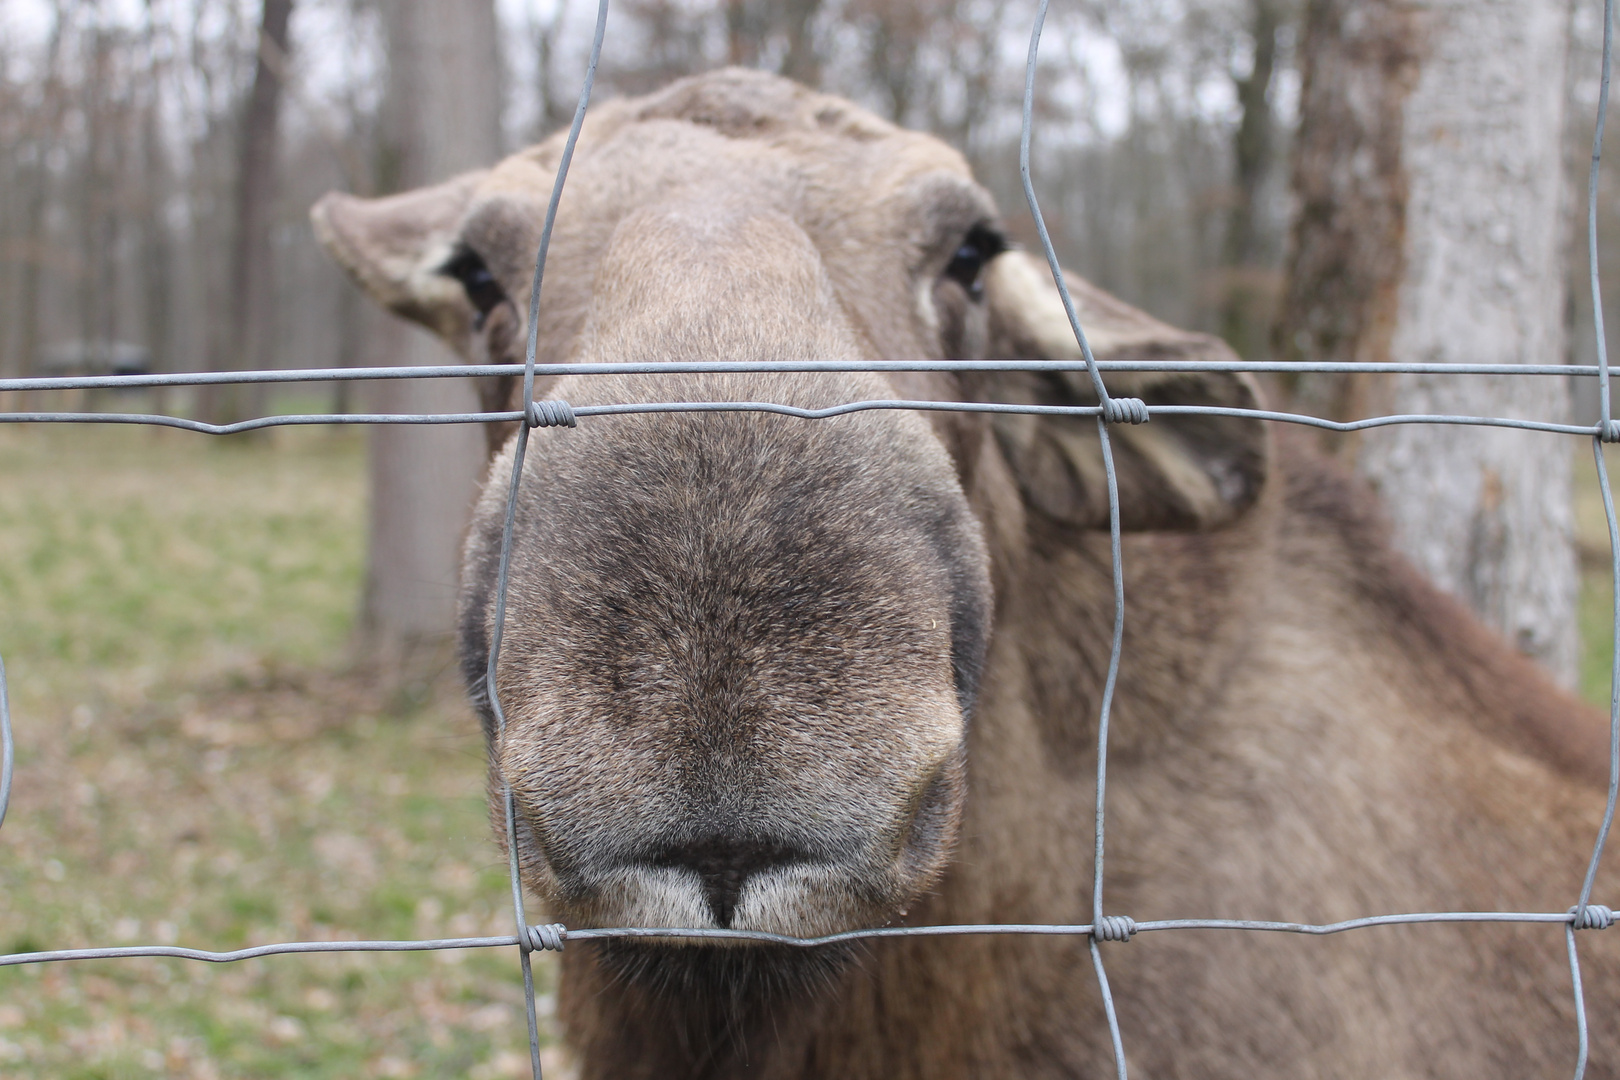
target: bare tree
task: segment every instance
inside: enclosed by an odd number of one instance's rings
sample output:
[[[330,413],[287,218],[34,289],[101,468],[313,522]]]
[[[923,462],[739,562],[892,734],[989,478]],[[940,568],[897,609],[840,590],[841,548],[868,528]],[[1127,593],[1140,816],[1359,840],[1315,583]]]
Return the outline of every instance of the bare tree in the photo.
[[[881,104],[881,111],[896,122],[903,123],[913,120],[913,109],[920,92],[928,31],[942,13],[932,9],[945,6],[926,0],[855,0],[853,13],[858,24],[865,24],[866,46],[863,62],[868,76],[886,99]]]
[[[1270,96],[1277,65],[1277,40],[1285,15],[1283,0],[1251,0],[1249,13],[1252,62],[1249,72],[1234,81],[1241,118],[1233,139],[1233,197],[1228,216],[1224,247],[1225,277],[1220,315],[1220,335],[1243,356],[1255,357],[1267,347],[1273,299],[1265,271],[1260,222],[1262,186],[1274,160],[1278,133]]]
[[[58,77],[67,17],[59,0],[53,7],[53,19],[45,53],[39,99],[26,123],[30,144],[29,164],[19,177],[25,191],[19,259],[16,345],[18,370],[24,374],[30,373],[38,359],[41,341],[42,276],[46,238],[46,209],[49,192],[48,157],[60,120],[64,93]]]
[[[471,426],[377,427],[372,431],[370,537],[362,623],[373,645],[395,650],[441,639],[451,629],[460,543],[483,466],[483,433]],[[492,162],[501,153],[499,58],[494,0],[399,0],[382,5],[389,65],[379,177],[382,190],[416,186]],[[380,412],[477,412],[476,396],[463,380],[422,380],[373,383],[371,405]],[[425,365],[457,362],[435,338],[397,320],[378,321],[374,338],[378,363]]]
[[[1566,0],[1481,4],[1463,0],[1312,0],[1303,47],[1306,78],[1294,179],[1300,210],[1289,265],[1289,298],[1278,341],[1284,353],[1299,359],[1448,362],[1558,362],[1564,357],[1563,178],[1560,170],[1570,7]],[[1512,431],[1404,426],[1346,442],[1343,449],[1383,495],[1400,546],[1423,570],[1569,684],[1577,657],[1568,441]],[[1300,400],[1340,416],[1376,411],[1453,413],[1562,420],[1568,408],[1564,380],[1504,380],[1402,375],[1331,384],[1326,377],[1299,380]]]
[[[117,226],[120,161],[117,73],[113,70],[117,61],[115,33],[102,22],[99,3],[92,3],[86,77],[80,88],[84,138],[83,166],[78,175],[77,209],[78,243],[77,305],[79,344],[88,356],[110,347],[115,266],[112,259]]]
[[[608,58],[603,74],[605,83],[620,92],[647,92],[673,79],[725,64],[768,69],[814,87],[825,87],[824,76],[831,45],[820,25],[834,6],[822,0],[727,0],[695,5],[684,0],[626,0],[617,9],[634,28],[635,47]],[[557,120],[571,116],[572,94],[558,102],[571,108]],[[543,43],[549,54],[555,39]],[[543,92],[542,105],[551,100]]]
[[[269,366],[267,327],[274,298],[270,226],[278,188],[280,157],[278,150],[279,121],[293,0],[263,0],[254,77],[240,128],[229,286],[229,324],[225,349],[219,359],[229,370],[255,369]],[[203,395],[203,414],[213,423],[231,423],[263,413],[264,397],[261,385],[247,384],[208,386]]]
[[[531,15],[526,26],[535,62],[535,89],[536,115],[532,137],[537,140],[542,139],[570,119],[568,92],[560,84],[557,71],[559,55],[559,40],[564,27],[569,6],[568,0],[556,0],[548,18],[538,19]]]
[[[0,277],[0,370],[27,373],[44,364],[103,368],[115,356],[145,358],[167,370],[269,366],[339,350],[334,280],[317,274],[289,275],[286,268],[315,262],[320,253],[301,226],[310,200],[332,183],[335,162],[361,185],[375,112],[372,67],[363,55],[326,101],[302,100],[280,42],[291,44],[276,8],[293,0],[189,0],[185,3],[51,0],[37,39],[19,35],[0,41]],[[307,0],[340,16],[365,48],[381,51],[365,0]],[[284,136],[268,139],[264,89],[280,80],[283,102],[299,102],[302,126],[282,124]],[[184,389],[152,395],[140,403],[166,411],[191,409],[196,395]],[[273,190],[294,161],[301,167],[291,191]],[[235,418],[259,411],[251,398],[229,410]],[[298,333],[279,334],[265,324],[292,326]]]

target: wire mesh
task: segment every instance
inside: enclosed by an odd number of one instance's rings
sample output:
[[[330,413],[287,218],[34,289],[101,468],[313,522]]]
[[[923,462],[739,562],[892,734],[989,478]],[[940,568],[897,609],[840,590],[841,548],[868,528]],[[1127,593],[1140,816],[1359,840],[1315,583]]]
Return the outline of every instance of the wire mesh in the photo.
[[[0,391],[432,378],[522,374],[524,410],[488,413],[283,415],[215,426],[184,417],[137,414],[35,411],[0,413],[0,423],[147,424],[214,434],[306,425],[519,423],[505,507],[493,627],[485,683],[497,727],[491,753],[501,755],[507,727],[496,677],[502,642],[516,505],[530,433],[535,426],[575,426],[580,418],[647,413],[765,412],[815,421],[874,409],[1091,416],[1097,423],[1108,494],[1113,612],[1110,657],[1098,711],[1092,922],[1080,924],[971,924],[870,928],[810,938],[732,929],[645,927],[568,928],[560,924],[529,925],[519,871],[513,793],[503,779],[501,792],[514,923],[512,935],[388,941],[294,941],[223,951],[167,946],[132,946],[37,951],[0,955],[0,967],[75,960],[163,957],[222,963],[282,954],[349,952],[398,952],[517,947],[525,997],[532,1076],[541,1078],[540,1043],[530,954],[537,949],[561,950],[567,940],[668,939],[755,942],[802,948],[881,938],[974,935],[1086,936],[1104,1008],[1117,1078],[1127,1080],[1128,1062],[1099,942],[1123,942],[1142,932],[1210,930],[1327,935],[1389,925],[1499,923],[1556,924],[1563,927],[1577,1021],[1576,1080],[1585,1076],[1589,1034],[1575,930],[1607,928],[1614,920],[1610,908],[1591,902],[1595,879],[1613,821],[1620,784],[1620,529],[1610,489],[1602,445],[1620,441],[1620,422],[1612,418],[1597,250],[1597,193],[1612,63],[1613,0],[1605,0],[1601,82],[1588,183],[1587,243],[1598,361],[1597,365],[1337,363],[1096,359],[1092,354],[1041,213],[1030,170],[1033,102],[1041,36],[1050,0],[1041,0],[1031,32],[1026,65],[1019,161],[1023,189],[1082,361],[917,360],[536,364],[538,321],[547,256],[560,200],[588,106],[605,35],[609,0],[600,0],[587,70],[551,193],[532,277],[524,364],[390,367],[0,379]],[[1607,801],[1576,904],[1565,912],[1465,911],[1382,914],[1322,924],[1238,919],[1176,919],[1145,921],[1103,914],[1109,720],[1122,652],[1125,606],[1119,497],[1109,426],[1177,415],[1244,417],[1346,433],[1405,423],[1482,426],[1591,437],[1610,544],[1613,632]],[[1227,372],[1412,373],[1456,375],[1597,376],[1601,415],[1590,425],[1454,414],[1390,414],[1345,423],[1284,411],[1156,404],[1109,396],[1102,374],[1111,372]],[[979,371],[1085,371],[1099,402],[1093,407],[886,399],[855,401],[821,409],[804,409],[771,402],[688,401],[580,406],[532,400],[535,376],[672,373]],[[0,824],[8,809],[15,758],[5,667],[0,660]]]

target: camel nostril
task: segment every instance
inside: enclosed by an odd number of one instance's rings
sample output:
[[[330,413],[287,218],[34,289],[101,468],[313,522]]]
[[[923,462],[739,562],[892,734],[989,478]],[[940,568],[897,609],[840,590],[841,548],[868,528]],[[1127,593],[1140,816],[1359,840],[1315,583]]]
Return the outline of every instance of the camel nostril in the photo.
[[[757,872],[805,860],[803,852],[783,845],[714,837],[663,849],[648,861],[653,865],[691,870],[698,876],[707,902],[718,926],[728,928],[747,880]]]

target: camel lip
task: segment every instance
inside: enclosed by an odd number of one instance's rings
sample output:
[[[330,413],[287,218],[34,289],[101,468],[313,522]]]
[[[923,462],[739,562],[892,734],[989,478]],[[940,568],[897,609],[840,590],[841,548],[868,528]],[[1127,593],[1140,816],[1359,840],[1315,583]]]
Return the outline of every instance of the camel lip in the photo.
[[[597,959],[609,973],[654,996],[687,1006],[752,1010],[816,996],[833,988],[862,955],[861,947],[852,942],[804,947],[737,941],[721,943],[674,939],[618,939],[595,943]]]
[[[622,864],[584,880],[575,879],[567,897],[552,906],[567,925],[679,930],[683,929],[755,932],[795,938],[815,938],[887,923],[909,895],[894,866],[873,866],[862,862],[800,858],[747,862],[724,861],[716,866],[683,850],[679,857]],[[745,939],[684,939],[716,947],[750,943]],[[673,935],[646,940],[678,943],[683,939]]]

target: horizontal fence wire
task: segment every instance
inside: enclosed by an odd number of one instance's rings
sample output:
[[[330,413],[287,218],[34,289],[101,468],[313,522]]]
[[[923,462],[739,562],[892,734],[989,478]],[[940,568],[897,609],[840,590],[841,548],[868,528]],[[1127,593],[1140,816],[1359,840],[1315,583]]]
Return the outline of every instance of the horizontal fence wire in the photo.
[[[424,426],[450,424],[519,422],[527,419],[527,412],[513,410],[475,413],[402,414],[294,414],[264,417],[218,425],[188,418],[156,414],[40,411],[0,413],[0,423],[135,425],[163,426],[207,434],[226,435],[278,427],[380,425]],[[898,410],[1045,415],[1104,418],[1107,407],[895,399],[878,399],[843,403],[818,410],[770,402],[738,401],[691,401],[568,406],[568,415],[586,417],[665,413],[763,412],[804,419],[826,419],[865,411]],[[1394,414],[1341,422],[1304,414],[1244,408],[1173,404],[1141,406],[1143,416],[1214,416],[1273,421],[1336,432],[1353,432],[1400,425],[1434,425],[1492,427],[1570,435],[1603,436],[1603,424],[1583,425],[1529,419],[1452,414]]]
[[[233,384],[298,383],[519,376],[529,371],[527,365],[514,363],[328,368],[300,368],[230,372],[185,372],[115,375],[43,376],[0,378],[0,391],[73,390],[163,388]],[[628,361],[609,363],[536,363],[535,376],[806,372],[1067,372],[1090,371],[1084,360],[913,359],[844,361],[812,360],[741,361]],[[1204,372],[1276,374],[1415,374],[1540,376],[1597,376],[1600,365],[1553,364],[1369,363],[1223,360],[1169,360],[1149,358],[1112,357],[1094,361],[1099,372]]]
[[[589,927],[528,923],[518,865],[513,794],[503,778],[501,791],[514,926],[512,935],[391,941],[294,941],[223,951],[170,946],[129,946],[38,951],[0,955],[0,966],[157,956],[222,964],[283,954],[425,951],[517,947],[523,981],[533,1077],[541,1078],[540,1046],[530,954],[576,942],[622,939],[753,942],[805,948],[884,938],[972,935],[1087,936],[1119,1080],[1128,1080],[1127,1059],[1099,942],[1125,942],[1140,933],[1205,930],[1328,935],[1397,925],[1483,923],[1554,924],[1563,927],[1577,1014],[1576,1080],[1584,1075],[1588,1054],[1587,1020],[1575,930],[1607,928],[1615,920],[1611,908],[1592,902],[1592,892],[1620,793],[1620,534],[1602,446],[1620,440],[1620,422],[1611,419],[1608,357],[1602,327],[1596,232],[1598,179],[1612,60],[1613,0],[1605,0],[1601,85],[1589,178],[1587,236],[1598,360],[1597,365],[1344,363],[1094,358],[1040,212],[1029,167],[1035,73],[1048,0],[1039,5],[1029,44],[1020,145],[1020,176],[1038,234],[1082,357],[1079,361],[978,360],[768,361],[746,363],[693,361],[598,364],[538,364],[536,337],[546,259],[558,206],[589,101],[605,32],[608,0],[600,0],[589,63],[548,206],[530,289],[525,363],[84,376],[0,379],[0,392],[120,390],[249,383],[298,383],[521,375],[523,410],[472,413],[272,415],[219,426],[176,415],[25,410],[0,413],[0,424],[82,423],[155,425],[213,434],[230,434],[274,427],[319,425],[517,423],[518,427],[506,504],[486,686],[497,724],[492,754],[503,752],[506,721],[496,680],[505,616],[515,509],[530,432],[537,426],[576,426],[579,420],[651,413],[768,413],[814,421],[879,409],[1053,415],[1096,419],[1107,479],[1114,610],[1111,651],[1098,719],[1092,922],[1072,924],[972,924],[870,928],[812,937],[715,928]],[[1235,919],[1174,919],[1143,921],[1104,913],[1108,723],[1120,661],[1125,613],[1119,502],[1109,427],[1171,416],[1241,417],[1347,433],[1409,423],[1497,427],[1591,438],[1611,546],[1615,649],[1611,658],[1609,778],[1606,807],[1576,904],[1565,912],[1453,911],[1373,915],[1325,924]],[[1165,404],[1109,396],[1103,373],[1144,373],[1441,374],[1458,376],[1595,377],[1600,385],[1600,416],[1594,424],[1451,414],[1392,414],[1345,422],[1283,411]],[[814,410],[761,401],[685,401],[583,405],[533,400],[536,379],[560,376],[703,373],[972,371],[1086,372],[1098,402],[1094,407],[896,399],[854,401]],[[0,825],[6,818],[16,756],[4,665],[0,660]]]
[[[401,952],[529,946],[559,950],[566,941],[649,939],[747,942],[805,948],[814,948],[865,940],[976,935],[1051,936],[1082,936],[1104,932],[1096,924],[993,924],[975,923],[872,928],[812,937],[801,937],[768,932],[715,928],[621,927],[569,928],[561,924],[526,925],[523,937],[508,935],[436,939],[306,941],[268,944],[227,951],[215,951],[175,946],[125,946],[42,951],[0,955],[0,967],[49,962],[152,957],[227,963],[281,954],[355,952]],[[1362,917],[1325,924],[1232,919],[1129,920],[1122,928],[1128,936],[1159,931],[1211,930],[1281,933],[1324,936],[1377,927],[1420,924],[1514,923],[1575,925],[1582,917],[1576,913],[1476,911],[1405,913]],[[555,943],[541,944],[546,934],[555,934]]]

